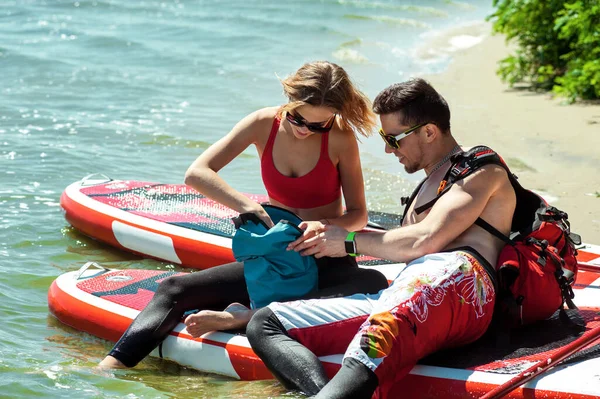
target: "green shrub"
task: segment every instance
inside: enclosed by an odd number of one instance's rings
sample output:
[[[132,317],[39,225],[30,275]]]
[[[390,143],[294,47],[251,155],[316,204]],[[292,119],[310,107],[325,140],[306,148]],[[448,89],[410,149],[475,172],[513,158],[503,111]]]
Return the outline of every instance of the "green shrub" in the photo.
[[[519,82],[529,82],[534,89],[551,90],[573,101],[580,99],[600,99],[600,0],[494,0],[495,12],[487,18],[493,21],[493,31],[506,35],[507,41],[515,41],[518,47],[515,53],[500,61],[498,73],[504,81],[512,85]]]

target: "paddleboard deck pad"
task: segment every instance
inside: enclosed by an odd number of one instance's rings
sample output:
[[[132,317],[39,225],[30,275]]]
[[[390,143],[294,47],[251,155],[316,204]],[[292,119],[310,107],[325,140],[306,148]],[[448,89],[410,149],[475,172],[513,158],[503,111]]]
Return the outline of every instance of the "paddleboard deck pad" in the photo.
[[[65,212],[65,217],[70,224],[88,236],[116,247],[145,256],[159,259],[189,267],[202,269],[234,261],[231,249],[231,240],[236,230],[230,218],[237,216],[236,212],[200,194],[195,190],[185,185],[165,184],[137,181],[115,181],[105,177],[93,176],[67,186],[61,197],[61,205]],[[371,231],[400,225],[400,215],[370,211]],[[256,202],[265,202],[269,199],[263,195],[246,194]],[[383,262],[362,256],[359,260],[363,264]]]
[[[551,357],[553,353],[600,324],[600,269],[587,268],[579,273],[574,289],[578,311],[568,311],[572,322],[566,323],[556,315],[551,319],[511,333],[508,341],[501,344],[497,335],[488,334],[475,343],[468,346],[438,353],[422,360],[399,385],[403,397],[418,398],[472,398],[480,396],[513,377],[539,360]],[[162,280],[178,273],[170,271],[144,270],[109,270],[90,262],[78,271],[65,273],[57,278],[50,287],[48,297],[50,310],[60,321],[77,329],[108,340],[116,341],[150,300]],[[204,372],[214,373],[242,380],[272,379],[271,374],[253,352],[244,335],[225,332],[211,332],[199,338],[191,337],[181,322],[152,354]],[[551,371],[531,381],[508,396],[510,398],[597,398],[600,394],[600,344],[596,343],[579,352]],[[321,358],[326,370],[333,375],[339,367],[343,355],[335,355]],[[385,266],[392,269],[397,266],[391,265]]]

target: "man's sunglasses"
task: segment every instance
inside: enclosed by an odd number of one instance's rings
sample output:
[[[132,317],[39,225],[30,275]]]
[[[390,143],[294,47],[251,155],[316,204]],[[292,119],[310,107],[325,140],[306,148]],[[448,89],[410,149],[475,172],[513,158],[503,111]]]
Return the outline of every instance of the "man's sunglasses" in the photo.
[[[295,126],[300,127],[305,127],[309,130],[314,133],[326,133],[330,131],[335,121],[335,113],[332,117],[330,121],[324,127],[322,123],[308,123],[305,119],[298,115],[296,115],[290,112],[286,112],[286,118],[288,122]]]
[[[386,134],[382,128],[379,131],[379,133],[382,138],[391,148],[398,149],[400,146],[399,142],[406,137],[413,133],[418,129],[428,124],[429,123],[422,123],[412,127],[405,131],[396,135],[390,135]]]

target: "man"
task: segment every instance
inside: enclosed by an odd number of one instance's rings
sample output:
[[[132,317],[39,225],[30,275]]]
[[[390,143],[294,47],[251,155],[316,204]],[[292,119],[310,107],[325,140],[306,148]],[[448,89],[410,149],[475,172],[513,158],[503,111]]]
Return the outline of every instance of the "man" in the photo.
[[[377,294],[272,304],[257,313],[248,327],[248,337],[255,351],[284,386],[321,398],[370,398],[376,390],[379,398],[396,397],[402,379],[421,358],[442,348],[463,345],[478,339],[486,330],[491,320],[495,296],[493,267],[504,243],[473,223],[479,216],[504,234],[509,233],[516,202],[514,191],[503,167],[488,164],[455,184],[428,209],[418,214],[415,210],[436,198],[443,187],[442,179],[450,166],[451,155],[462,150],[450,132],[450,112],[446,101],[423,79],[414,79],[385,88],[374,100],[374,110],[380,117],[386,153],[395,155],[409,174],[424,169],[427,177],[410,207],[401,227],[382,233],[350,233],[334,226],[326,226],[325,230],[310,238],[292,243],[289,247],[306,255],[325,256],[343,256],[353,252],[407,263],[391,285]],[[317,356],[345,353],[341,369],[330,382]]]

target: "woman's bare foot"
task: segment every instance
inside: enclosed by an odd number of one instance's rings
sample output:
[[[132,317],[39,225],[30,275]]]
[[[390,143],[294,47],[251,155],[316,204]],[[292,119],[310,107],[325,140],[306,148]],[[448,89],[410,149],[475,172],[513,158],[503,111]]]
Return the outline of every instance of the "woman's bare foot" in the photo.
[[[184,321],[188,333],[194,337],[199,337],[207,332],[214,331],[242,328],[246,326],[255,311],[250,309],[243,305],[238,303],[233,303],[224,310],[220,311],[203,310],[188,316]]]
[[[115,358],[109,355],[104,358],[98,365],[99,368],[106,369],[110,369],[127,368],[122,362]]]

